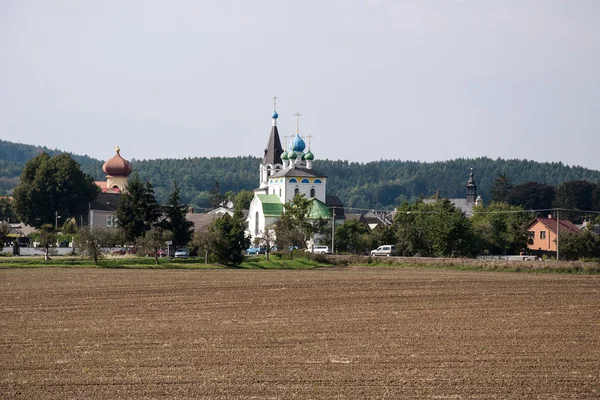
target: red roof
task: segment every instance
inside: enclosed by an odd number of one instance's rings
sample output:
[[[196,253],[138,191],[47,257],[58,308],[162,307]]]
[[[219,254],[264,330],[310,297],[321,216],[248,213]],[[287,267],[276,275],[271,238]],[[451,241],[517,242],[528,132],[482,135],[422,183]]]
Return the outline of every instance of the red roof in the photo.
[[[537,218],[531,222],[528,226],[531,227],[536,221],[541,223],[554,233],[556,233],[557,223],[556,219],[550,218]],[[562,231],[566,230],[568,231],[579,232],[580,230],[570,221],[565,219],[563,220],[559,220],[560,230]]]

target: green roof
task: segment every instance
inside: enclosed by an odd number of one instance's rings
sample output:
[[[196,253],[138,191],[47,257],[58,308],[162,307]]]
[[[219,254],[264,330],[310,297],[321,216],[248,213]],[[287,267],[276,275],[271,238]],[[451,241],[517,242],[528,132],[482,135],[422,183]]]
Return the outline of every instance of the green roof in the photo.
[[[283,212],[283,205],[280,200],[278,196],[275,195],[257,194],[257,196],[262,205],[263,213],[265,217],[280,217]]]
[[[326,204],[322,202],[315,198],[313,198],[309,200],[310,202],[310,207],[308,217],[308,219],[317,219],[322,218],[327,219],[331,219],[332,215],[331,211]]]

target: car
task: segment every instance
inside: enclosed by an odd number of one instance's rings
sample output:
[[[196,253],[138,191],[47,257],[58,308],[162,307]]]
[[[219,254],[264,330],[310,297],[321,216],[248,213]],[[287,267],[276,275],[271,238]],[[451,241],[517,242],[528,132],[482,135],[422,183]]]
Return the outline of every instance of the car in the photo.
[[[246,250],[246,254],[248,255],[252,255],[265,254],[266,252],[266,248],[264,247],[251,247]]]
[[[188,258],[189,256],[189,250],[185,248],[181,248],[181,249],[176,250],[174,256],[176,258]]]
[[[384,245],[380,246],[376,249],[371,251],[370,255],[373,256],[395,256],[396,254],[396,249],[394,245]]]
[[[331,254],[331,252],[328,246],[324,245],[317,245],[305,250],[307,251],[305,252],[310,252],[316,254]]]

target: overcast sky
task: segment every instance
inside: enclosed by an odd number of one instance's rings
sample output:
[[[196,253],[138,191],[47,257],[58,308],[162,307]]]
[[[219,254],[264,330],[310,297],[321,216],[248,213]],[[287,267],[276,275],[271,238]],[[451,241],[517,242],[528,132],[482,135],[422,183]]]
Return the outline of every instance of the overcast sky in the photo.
[[[313,136],[311,148],[316,157],[364,162],[385,159],[433,161],[484,156],[554,161],[600,170],[600,0],[570,0],[356,1],[284,1],[72,0],[0,0],[0,138],[10,141],[40,145],[103,159],[111,158],[118,143],[124,157],[138,159],[262,155],[271,128],[272,97],[276,95],[280,134],[295,132],[295,112],[301,112],[300,133]]]

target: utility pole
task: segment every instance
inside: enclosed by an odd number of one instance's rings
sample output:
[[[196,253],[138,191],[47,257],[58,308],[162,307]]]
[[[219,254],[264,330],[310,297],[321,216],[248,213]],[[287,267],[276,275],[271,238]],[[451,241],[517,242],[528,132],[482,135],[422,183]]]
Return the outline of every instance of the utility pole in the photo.
[[[557,262],[559,259],[559,209],[556,210],[557,220],[557,224],[556,235],[557,233],[556,240],[557,251],[556,258]]]
[[[332,222],[332,246],[331,250],[332,254],[335,254],[334,245],[335,247],[335,215],[336,217],[335,210],[335,206],[333,207]]]

